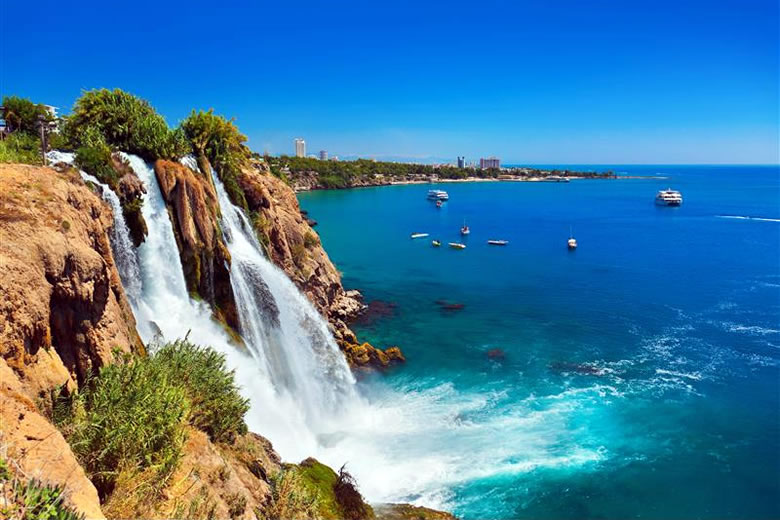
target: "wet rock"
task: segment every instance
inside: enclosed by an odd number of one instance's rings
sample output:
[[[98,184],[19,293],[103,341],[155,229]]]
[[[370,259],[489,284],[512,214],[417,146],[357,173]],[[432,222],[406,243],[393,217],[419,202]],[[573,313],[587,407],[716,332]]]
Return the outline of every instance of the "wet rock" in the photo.
[[[382,319],[393,316],[396,312],[397,304],[393,302],[387,302],[380,300],[370,301],[363,311],[355,318],[354,323],[364,326],[369,326]]]
[[[442,311],[456,311],[461,310],[465,308],[465,304],[459,303],[452,303],[445,300],[438,300],[434,303],[439,306]]]
[[[391,347],[385,350],[381,350],[366,342],[361,344],[342,341],[338,343],[346,357],[349,365],[354,369],[370,368],[381,369],[385,369],[389,368],[391,364],[405,362],[406,360],[399,347]]]
[[[487,352],[487,356],[489,359],[496,360],[504,360],[506,356],[505,357],[505,353],[502,349],[498,348],[493,348],[495,349],[492,349]]]

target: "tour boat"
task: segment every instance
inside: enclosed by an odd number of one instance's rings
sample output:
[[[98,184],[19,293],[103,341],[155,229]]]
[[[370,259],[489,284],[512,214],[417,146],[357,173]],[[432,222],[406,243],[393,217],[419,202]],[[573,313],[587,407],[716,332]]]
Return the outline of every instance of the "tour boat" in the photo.
[[[509,243],[508,240],[488,240],[487,243],[491,245],[504,246],[508,244]]]
[[[460,231],[461,235],[466,235],[470,234],[470,230],[468,226],[466,224],[464,219],[464,223]]]
[[[655,200],[655,204],[663,206],[680,206],[682,203],[682,196],[680,192],[669,188],[670,189],[664,190],[660,190],[657,194]]]
[[[543,180],[545,182],[565,182],[563,183],[571,182],[569,181],[571,180],[566,177],[554,175],[553,175],[545,177]]]
[[[451,242],[447,244],[454,249],[465,249],[466,247],[466,245],[461,243]]]
[[[444,200],[448,200],[449,197],[447,192],[442,190],[429,190],[427,195],[427,199],[440,201]]]
[[[435,247],[439,247],[441,246],[441,242],[438,240],[433,240],[432,242],[432,246]]]
[[[412,239],[423,238],[427,237],[430,235],[427,233],[412,233],[411,236]]]

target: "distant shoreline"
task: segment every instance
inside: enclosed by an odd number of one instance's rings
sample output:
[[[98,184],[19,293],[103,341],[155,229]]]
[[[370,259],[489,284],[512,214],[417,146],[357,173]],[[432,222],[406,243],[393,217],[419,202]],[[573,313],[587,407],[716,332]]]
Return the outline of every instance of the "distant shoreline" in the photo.
[[[434,180],[412,180],[382,181],[373,183],[357,184],[349,186],[341,187],[307,186],[298,185],[293,187],[295,193],[303,193],[311,191],[326,191],[343,190],[360,188],[411,185],[437,184],[454,183],[510,182],[551,183],[566,183],[566,181],[550,181],[543,177],[488,178],[476,177],[469,177],[460,179],[448,179],[446,178]],[[570,176],[564,177],[568,180],[635,180],[646,179],[665,180],[670,178],[668,176],[650,175],[617,175],[608,177],[582,176]]]

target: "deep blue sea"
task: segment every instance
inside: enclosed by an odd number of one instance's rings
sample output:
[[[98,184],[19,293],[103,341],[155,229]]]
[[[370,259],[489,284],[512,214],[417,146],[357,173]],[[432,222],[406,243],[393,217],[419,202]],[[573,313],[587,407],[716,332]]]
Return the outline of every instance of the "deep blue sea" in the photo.
[[[298,199],[314,220],[330,257],[344,274],[344,286],[361,290],[378,314],[355,326],[360,338],[381,346],[400,345],[409,361],[381,377],[361,383],[369,397],[375,384],[408,397],[420,424],[401,428],[395,449],[405,468],[415,467],[412,477],[398,469],[399,486],[408,488],[406,499],[448,507],[464,519],[548,518],[742,518],[780,518],[780,175],[777,167],[737,166],[642,166],[593,167],[638,175],[662,175],[669,179],[576,180],[569,183],[496,182],[398,186],[304,193]],[[682,191],[684,203],[679,209],[654,206],[655,191],[668,187]],[[451,199],[439,210],[425,197],[431,187],[448,191]],[[446,248],[447,241],[458,240],[464,218],[472,230],[463,251]],[[410,240],[411,232],[425,232],[446,243],[433,249],[429,239]],[[565,248],[571,227],[580,247],[572,253]],[[509,239],[507,247],[487,246],[486,239]],[[447,310],[446,304],[463,304],[461,309]]]

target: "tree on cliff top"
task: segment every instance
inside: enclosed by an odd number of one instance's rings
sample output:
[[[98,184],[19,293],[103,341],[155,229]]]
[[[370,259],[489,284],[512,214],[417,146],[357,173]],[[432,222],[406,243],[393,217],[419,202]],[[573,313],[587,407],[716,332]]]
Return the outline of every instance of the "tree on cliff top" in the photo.
[[[215,115],[211,109],[207,111],[193,111],[181,124],[181,128],[191,144],[195,153],[207,158],[224,184],[230,198],[233,203],[246,209],[247,205],[243,190],[238,186],[237,179],[244,164],[250,156],[251,152],[245,143],[248,138],[240,132],[233,119],[229,120],[222,116]]]
[[[171,130],[162,116],[146,101],[119,89],[98,89],[84,92],[74,105],[73,112],[66,120],[64,132],[70,144],[75,148],[91,145],[88,141],[93,140],[96,131],[107,144],[116,149],[139,155],[146,160],[151,161],[162,158],[175,160],[190,152],[190,145],[181,130]]]
[[[34,136],[38,136],[38,121],[40,116],[50,120],[50,115],[45,106],[39,103],[34,103],[28,99],[15,96],[5,96],[2,103],[5,108],[5,120],[10,132],[23,132]]]

